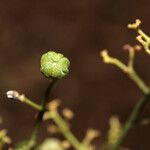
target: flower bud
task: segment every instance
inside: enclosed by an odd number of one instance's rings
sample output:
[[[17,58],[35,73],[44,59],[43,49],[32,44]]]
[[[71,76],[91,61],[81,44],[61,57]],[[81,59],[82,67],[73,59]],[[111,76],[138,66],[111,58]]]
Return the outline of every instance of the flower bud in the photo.
[[[50,78],[50,77],[53,78],[62,78],[68,74],[69,73],[69,69],[68,69],[70,65],[70,62],[68,58],[64,57],[64,55],[59,53],[57,53],[53,51],[50,51],[42,55],[41,60],[41,69],[40,69],[43,74],[47,77]]]

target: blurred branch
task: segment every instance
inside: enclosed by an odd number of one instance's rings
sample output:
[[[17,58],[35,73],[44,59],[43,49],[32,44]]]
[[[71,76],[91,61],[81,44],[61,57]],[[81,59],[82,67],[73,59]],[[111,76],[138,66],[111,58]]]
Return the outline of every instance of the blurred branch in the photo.
[[[150,96],[150,89],[138,75],[134,69],[134,54],[137,47],[137,46],[132,47],[129,45],[127,45],[123,48],[128,49],[129,53],[129,56],[128,65],[126,65],[119,60],[119,59],[109,56],[107,50],[103,50],[100,54],[102,57],[104,62],[110,64],[112,64],[116,66],[121,70],[127,74],[129,78],[133,80],[135,83],[140,89],[144,95],[143,96],[138,102],[135,107],[134,107],[132,112],[125,124],[120,134],[116,140],[116,141],[113,145],[111,149],[114,150],[118,150],[123,142],[129,131],[135,124],[140,115],[145,107],[147,103]],[[134,27],[136,27],[135,25]]]
[[[59,114],[57,109],[60,104],[60,101],[56,100],[51,101],[48,105],[48,110],[49,111],[45,112],[44,116],[44,120],[52,119],[56,124],[59,130],[64,136],[73,147],[77,150],[88,150],[88,148],[78,140],[74,134],[72,133],[66,120],[62,118]]]
[[[5,144],[10,144],[11,143],[11,139],[7,136],[7,130],[4,129],[0,131],[0,150],[2,150]]]
[[[88,147],[90,146],[92,141],[100,135],[100,132],[94,129],[88,129],[85,137],[83,140],[82,144],[83,142],[83,146],[84,145]]]
[[[115,143],[112,149],[113,150],[118,150],[121,145],[123,142],[123,141],[127,135],[129,131],[134,125],[139,118],[140,114],[144,111],[143,110],[145,107],[150,97],[150,93],[148,93],[144,95],[143,96],[138,102],[135,107],[134,107],[132,112],[125,124],[119,137],[118,138],[117,142]]]
[[[136,85],[140,88],[141,91],[145,94],[149,93],[150,89],[149,88],[139,76],[136,72],[133,67],[134,56],[135,50],[132,49],[134,48],[130,46],[129,49],[129,56],[128,65],[125,64],[118,59],[113,57],[109,56],[108,51],[106,50],[101,51],[100,55],[103,59],[104,62],[110,64],[112,64],[116,66],[121,70],[128,75],[128,77],[134,81]]]
[[[52,114],[52,118],[55,122],[59,128],[60,130],[68,141],[78,150],[85,150],[85,149],[75,136],[73,135],[68,126],[68,125],[61,117],[57,112],[58,111],[54,111]]]

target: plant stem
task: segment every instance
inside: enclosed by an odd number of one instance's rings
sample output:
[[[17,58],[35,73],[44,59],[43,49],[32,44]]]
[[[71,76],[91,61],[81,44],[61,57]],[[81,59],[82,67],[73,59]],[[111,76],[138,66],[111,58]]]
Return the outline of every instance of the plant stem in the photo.
[[[45,110],[46,105],[49,98],[50,93],[53,86],[56,80],[52,80],[52,81],[48,86],[45,92],[44,97],[41,103],[41,107],[42,109],[43,110],[39,111],[36,121],[34,129],[32,133],[29,145],[30,145],[32,149],[36,144],[36,142],[39,130],[43,119],[43,117]]]
[[[134,81],[142,92],[146,95],[150,92],[150,89],[143,81],[138,75],[133,68],[129,68],[127,74],[129,77],[130,78]]]
[[[118,150],[121,145],[123,141],[127,135],[129,131],[135,124],[143,110],[147,103],[150,96],[150,92],[146,94],[138,101],[138,102],[134,108],[130,116],[126,122],[122,130],[122,132],[119,138],[118,139],[118,140],[114,145],[112,149],[113,150]]]
[[[116,66],[125,73],[134,81],[143,93],[145,94],[149,93],[150,89],[143,81],[138,75],[135,71],[133,67],[134,55],[134,50],[131,46],[130,48],[129,53],[129,58],[128,65],[126,65],[118,59],[113,57],[109,56],[107,51],[105,50],[103,50],[100,54],[102,57],[104,62],[110,64],[112,64]]]
[[[26,97],[24,95],[23,98],[22,97],[21,102],[25,103],[26,104],[39,111],[43,110],[41,109],[43,108],[39,105],[35,103]]]
[[[67,123],[64,121],[58,113],[57,111],[55,111],[51,112],[51,114],[52,118],[57,125],[60,130],[64,136],[72,145],[76,150],[86,150],[88,149],[84,147],[86,146],[83,146],[73,134],[70,130]]]

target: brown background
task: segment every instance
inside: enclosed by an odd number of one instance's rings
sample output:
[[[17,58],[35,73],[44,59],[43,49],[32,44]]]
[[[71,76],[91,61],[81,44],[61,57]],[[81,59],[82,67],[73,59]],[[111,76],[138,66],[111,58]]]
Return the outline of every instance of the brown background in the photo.
[[[126,28],[127,24],[137,18],[140,18],[143,22],[143,28],[148,34],[150,31],[150,1],[146,0],[98,0],[50,0],[32,0],[28,1],[18,0],[1,0],[0,3],[0,83],[0,114],[4,119],[3,127],[8,128],[9,134],[15,142],[29,137],[33,127],[35,111],[28,107],[18,102],[6,99],[5,91],[14,89],[26,94],[29,97],[37,102],[39,102],[49,81],[43,77],[39,71],[39,61],[41,54],[49,50],[55,50],[62,53],[71,59],[71,70],[69,76],[58,83],[53,90],[52,98],[59,97],[63,102],[63,106],[70,107],[75,113],[75,117],[72,122],[72,129],[79,138],[83,138],[87,128],[90,127],[101,130],[102,134],[101,138],[96,141],[97,146],[103,141],[106,136],[106,132],[108,128],[108,119],[115,114],[119,116],[121,121],[124,122],[134,105],[137,101],[141,94],[138,88],[120,71],[113,66],[105,65],[99,57],[99,51],[104,48],[108,48],[113,56],[119,57],[125,61],[128,54],[122,51],[122,45],[128,43],[135,44],[135,33]],[[150,138],[150,127],[149,126],[136,126],[130,133],[127,139],[125,140],[124,145],[134,150],[146,150],[150,149],[149,136]],[[139,73],[148,84],[150,83],[150,71],[149,67],[150,61],[150,57],[141,52],[137,54],[136,67]],[[150,113],[150,107],[148,106],[143,115],[149,117]],[[45,132],[43,128],[40,136],[42,140]]]

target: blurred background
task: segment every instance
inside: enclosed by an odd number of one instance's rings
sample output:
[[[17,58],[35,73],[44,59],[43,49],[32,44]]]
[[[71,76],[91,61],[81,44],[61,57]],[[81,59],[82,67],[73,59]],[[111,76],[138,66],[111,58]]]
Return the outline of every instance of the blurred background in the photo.
[[[93,128],[101,130],[102,136],[94,143],[99,146],[106,137],[106,132],[109,127],[108,119],[113,115],[118,115],[122,123],[126,120],[133,107],[141,95],[140,91],[131,80],[126,77],[122,72],[113,66],[104,64],[99,57],[99,51],[105,48],[109,49],[110,54],[119,58],[126,62],[128,54],[122,50],[122,46],[128,42],[132,45],[137,43],[135,40],[136,32],[127,29],[127,24],[134,21],[137,17],[143,21],[142,27],[146,33],[150,33],[150,10],[149,12],[150,1],[146,0],[141,1],[139,0],[126,1],[116,0],[112,1],[108,0],[84,0],[80,1],[66,0],[47,0],[43,1],[39,0],[34,1],[14,0],[0,0],[0,68],[0,114],[3,118],[3,123],[0,128],[8,128],[9,134],[12,138],[14,142],[29,138],[33,128],[36,111],[25,105],[14,100],[7,99],[5,93],[9,90],[14,89],[19,91],[38,103],[43,96],[43,92],[48,84],[48,80],[43,77],[39,70],[39,61],[42,53],[52,50],[63,53],[65,56],[69,57],[71,62],[70,75],[66,78],[62,80],[54,87],[51,99],[56,98],[61,98],[63,106],[71,108],[75,112],[75,117],[71,122],[73,131],[79,139],[83,138],[88,128]],[[148,150],[150,146],[149,140],[150,134],[150,125],[144,126],[137,125],[132,130],[124,142],[124,146],[129,147],[133,150]],[[150,68],[149,70],[150,58],[143,52],[139,52],[136,56],[135,66],[138,72],[147,84],[150,84]],[[142,117],[150,117],[150,106],[147,106]],[[40,140],[45,139],[46,128],[41,129]]]

